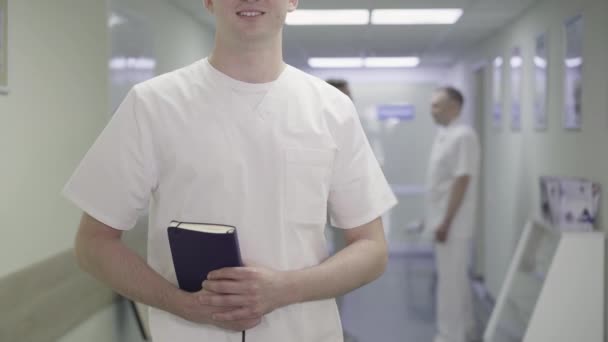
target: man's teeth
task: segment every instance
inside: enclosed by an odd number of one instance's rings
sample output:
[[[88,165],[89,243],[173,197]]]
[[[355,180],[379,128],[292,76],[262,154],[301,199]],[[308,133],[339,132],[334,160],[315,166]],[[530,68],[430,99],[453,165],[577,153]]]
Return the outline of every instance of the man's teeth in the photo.
[[[239,15],[243,16],[254,17],[252,16],[257,16],[262,14],[262,12],[240,12]]]

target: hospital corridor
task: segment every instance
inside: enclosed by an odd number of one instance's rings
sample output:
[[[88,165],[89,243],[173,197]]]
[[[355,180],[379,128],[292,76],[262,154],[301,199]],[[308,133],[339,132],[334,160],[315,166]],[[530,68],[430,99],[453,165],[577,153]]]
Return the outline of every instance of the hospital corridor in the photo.
[[[607,287],[608,173],[608,0],[65,0],[0,0],[0,217],[4,223],[0,240],[0,342],[608,342]]]

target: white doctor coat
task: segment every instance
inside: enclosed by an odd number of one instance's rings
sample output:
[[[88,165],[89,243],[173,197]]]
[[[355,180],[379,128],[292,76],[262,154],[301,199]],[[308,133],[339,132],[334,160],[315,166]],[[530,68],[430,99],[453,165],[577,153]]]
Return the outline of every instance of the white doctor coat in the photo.
[[[167,238],[167,226],[171,220],[228,224],[238,228],[241,251],[244,260],[278,270],[295,270],[320,264],[328,255],[324,233],[328,207],[333,226],[351,228],[370,222],[395,205],[396,200],[368,144],[352,102],[344,95],[324,82],[288,66],[276,81],[265,84],[249,84],[232,79],[212,67],[206,58],[189,66],[135,86],[128,95],[106,128],[90,150],[64,189],[64,194],[86,212],[107,225],[123,230],[132,228],[142,210],[149,206],[148,261],[152,268],[177,285]],[[260,325],[247,332],[247,342],[305,342],[342,341],[342,330],[334,299],[286,306],[265,316]],[[186,321],[169,313],[151,307],[149,317],[151,332],[155,342],[184,341],[240,342],[241,334]]]
[[[440,129],[435,139],[429,163],[426,229],[429,236],[434,237],[437,228],[445,217],[453,184],[458,177],[468,175],[470,179],[463,201],[453,220],[445,243],[437,244],[435,250],[438,277],[437,296],[437,324],[438,332],[434,342],[466,342],[471,338],[476,338],[471,288],[468,273],[468,267],[470,263],[470,254],[475,225],[479,176],[480,148],[476,133],[468,126],[453,123],[448,126]]]

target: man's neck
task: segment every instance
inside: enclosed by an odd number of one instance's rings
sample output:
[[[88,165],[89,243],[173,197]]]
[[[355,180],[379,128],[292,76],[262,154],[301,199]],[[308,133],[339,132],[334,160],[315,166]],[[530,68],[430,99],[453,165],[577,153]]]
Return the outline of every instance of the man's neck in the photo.
[[[283,61],[281,41],[266,44],[263,46],[251,44],[224,44],[221,39],[216,39],[216,43],[209,60],[212,66],[223,73],[237,80],[249,83],[264,83],[271,82],[277,79],[285,68],[285,64]]]
[[[444,124],[444,127],[449,127],[455,124],[457,121],[459,117],[459,115],[456,115],[449,118],[448,119]]]

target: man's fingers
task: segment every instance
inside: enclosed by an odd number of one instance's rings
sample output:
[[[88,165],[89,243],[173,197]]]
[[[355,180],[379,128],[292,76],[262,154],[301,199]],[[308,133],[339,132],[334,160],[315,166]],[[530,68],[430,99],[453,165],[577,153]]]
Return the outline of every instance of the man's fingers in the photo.
[[[254,268],[246,267],[232,267],[228,268],[225,268],[217,270],[211,272],[207,275],[207,279],[212,280],[224,279],[239,280],[243,280],[252,279],[257,272]]]
[[[255,304],[255,300],[251,296],[237,295],[210,295],[201,297],[201,304],[206,305],[221,307],[237,307],[250,306]]]
[[[247,292],[247,286],[246,284],[230,280],[205,280],[203,283],[203,289],[216,293],[223,294],[241,294]]]
[[[213,314],[212,319],[219,322],[226,321],[234,321],[254,319],[261,317],[263,315],[262,310],[255,307],[245,307],[243,308],[237,309],[229,312]]]

